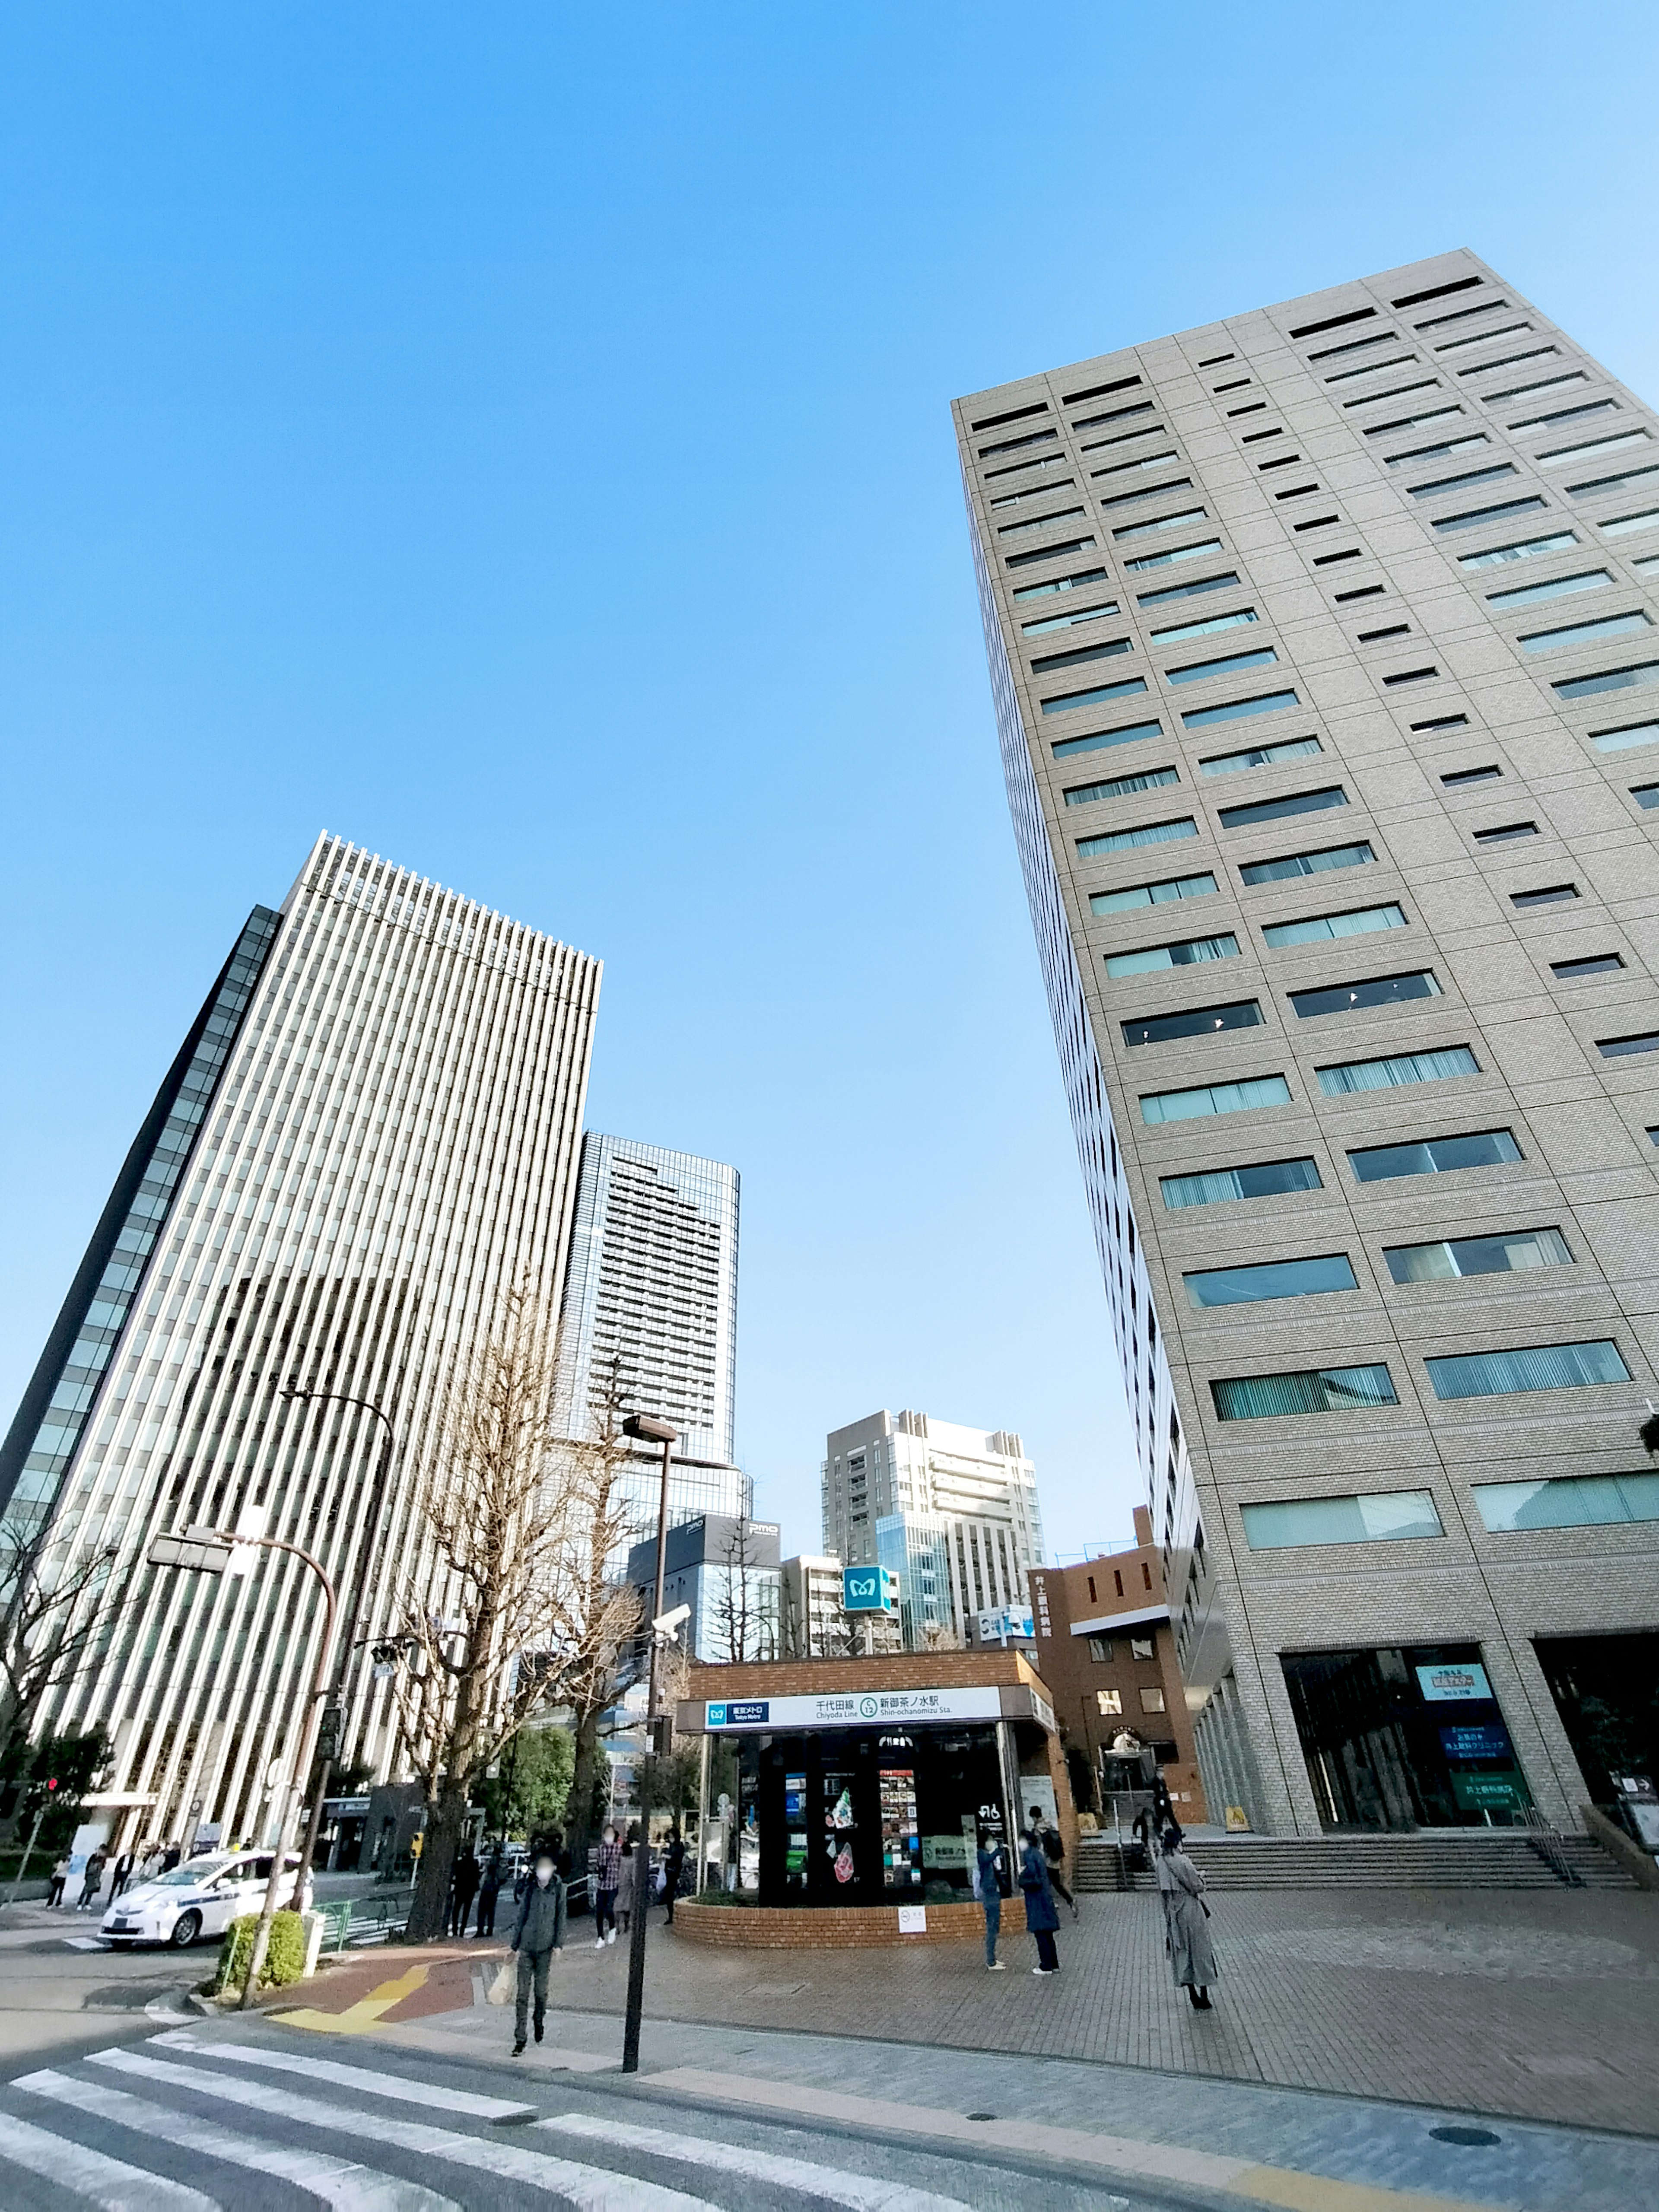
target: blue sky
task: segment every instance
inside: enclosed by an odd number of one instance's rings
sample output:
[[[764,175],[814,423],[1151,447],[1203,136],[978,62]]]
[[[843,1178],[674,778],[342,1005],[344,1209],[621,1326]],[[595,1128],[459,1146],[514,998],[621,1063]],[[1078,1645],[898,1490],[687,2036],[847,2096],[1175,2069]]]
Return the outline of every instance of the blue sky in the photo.
[[[0,726],[4,727],[0,1002],[0,1419],[7,1419],[143,1107],[250,904],[279,898],[325,825],[605,958],[591,1122],[738,1163],[744,1177],[740,1451],[791,1548],[815,1546],[823,1432],[885,1403],[1024,1433],[1059,1552],[1127,1537],[1133,1483],[1104,1316],[1000,789],[947,404],[956,394],[1467,243],[1644,391],[1655,390],[1651,9],[1629,6],[1031,8],[955,5],[335,7],[246,4],[0,9]]]

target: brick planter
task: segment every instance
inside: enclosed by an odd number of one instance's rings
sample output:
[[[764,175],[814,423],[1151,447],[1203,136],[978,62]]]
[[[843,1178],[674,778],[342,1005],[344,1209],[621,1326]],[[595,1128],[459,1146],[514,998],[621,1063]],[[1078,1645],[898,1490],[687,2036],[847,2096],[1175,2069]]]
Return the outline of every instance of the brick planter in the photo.
[[[896,1906],[802,1908],[708,1905],[684,1899],[676,1905],[674,1927],[688,1942],[717,1947],[762,1949],[904,1947],[981,1940],[984,1926],[982,1910],[975,1902],[927,1904],[926,1933],[900,1936]]]

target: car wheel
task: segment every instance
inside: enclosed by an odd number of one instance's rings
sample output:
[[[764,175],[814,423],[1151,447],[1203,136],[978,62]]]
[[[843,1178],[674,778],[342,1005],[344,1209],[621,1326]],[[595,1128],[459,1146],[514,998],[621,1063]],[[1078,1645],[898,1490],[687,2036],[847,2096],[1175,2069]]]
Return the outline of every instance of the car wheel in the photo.
[[[180,1949],[188,1948],[195,1942],[201,1932],[202,1917],[198,1911],[190,1910],[181,1914],[174,1925],[168,1940],[173,1947]]]

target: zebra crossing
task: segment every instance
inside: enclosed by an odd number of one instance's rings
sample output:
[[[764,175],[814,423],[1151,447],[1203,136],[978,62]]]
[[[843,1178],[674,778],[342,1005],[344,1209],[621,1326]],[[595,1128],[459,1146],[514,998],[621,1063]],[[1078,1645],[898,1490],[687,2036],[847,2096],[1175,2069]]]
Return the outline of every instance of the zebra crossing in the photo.
[[[493,2096],[429,2079],[185,2028],[103,2049],[0,2083],[0,2203],[9,2212],[64,2212],[90,2205],[109,2212],[281,2212],[319,2203],[347,2212],[509,2212],[554,2206],[580,2212],[733,2212],[821,2204],[857,2212],[973,2212],[974,2205],[1055,2202],[1054,2197],[971,2191],[971,2200],[895,2177],[890,2156],[873,2172],[833,2162],[838,2141],[814,2139],[805,2156],[793,2130],[787,2148],[763,2148],[726,2118],[599,2095],[585,2098],[544,2075],[536,2081],[537,2101]]]

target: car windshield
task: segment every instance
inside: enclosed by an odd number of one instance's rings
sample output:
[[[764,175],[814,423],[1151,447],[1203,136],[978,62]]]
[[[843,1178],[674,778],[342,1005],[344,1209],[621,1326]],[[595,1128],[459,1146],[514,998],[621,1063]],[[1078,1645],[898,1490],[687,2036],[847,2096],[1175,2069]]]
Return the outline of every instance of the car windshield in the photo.
[[[202,1858],[185,1863],[155,1878],[155,1885],[166,1887],[195,1887],[210,1880],[230,1863],[223,1858]]]

